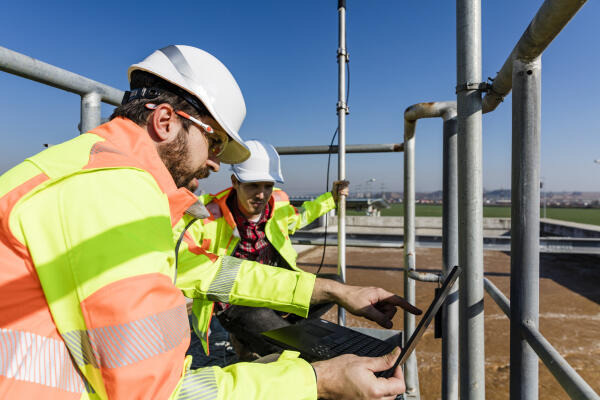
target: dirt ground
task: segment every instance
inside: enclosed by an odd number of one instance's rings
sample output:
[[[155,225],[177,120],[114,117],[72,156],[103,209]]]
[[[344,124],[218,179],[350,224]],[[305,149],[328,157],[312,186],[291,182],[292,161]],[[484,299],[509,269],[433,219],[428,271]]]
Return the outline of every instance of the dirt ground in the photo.
[[[540,331],[545,337],[596,392],[600,393],[600,257],[557,255],[542,255],[540,266]],[[485,337],[486,399],[491,400],[509,399],[509,320],[486,292],[484,300],[485,324]],[[378,286],[399,294],[403,293],[403,252],[399,249],[347,248],[347,283]],[[435,339],[431,325],[416,350],[418,362],[421,399],[441,399],[441,339]],[[509,298],[510,278],[510,256],[502,252],[486,251],[484,255],[484,274]],[[544,365],[540,361],[539,374],[539,399],[568,399],[567,394]],[[421,271],[439,271],[441,267],[441,249],[424,249],[417,249],[417,268]],[[416,305],[425,310],[433,298],[435,285],[431,283],[416,282]],[[321,260],[322,248],[314,248],[301,254],[298,263],[305,270],[315,272]],[[337,248],[328,247],[322,272],[335,272]],[[348,314],[347,321],[348,326],[378,327],[374,323]],[[394,318],[394,329],[402,329],[402,312]],[[326,319],[337,322],[337,310],[326,313]]]

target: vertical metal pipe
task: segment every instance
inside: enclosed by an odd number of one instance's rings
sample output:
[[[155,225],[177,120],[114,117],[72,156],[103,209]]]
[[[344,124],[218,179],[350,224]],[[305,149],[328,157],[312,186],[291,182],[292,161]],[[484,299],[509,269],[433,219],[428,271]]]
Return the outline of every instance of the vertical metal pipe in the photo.
[[[91,92],[81,96],[81,112],[80,133],[84,133],[100,125],[101,121],[101,95],[95,92]]]
[[[444,115],[443,132],[443,204],[442,227],[442,248],[444,277],[448,274],[454,266],[458,264],[458,218],[457,133],[457,125],[456,112],[454,111],[449,115]],[[459,391],[458,382],[458,285],[454,285],[444,305],[442,327],[442,400],[457,400]]]
[[[539,308],[539,287],[540,179],[541,70],[541,58],[529,61],[513,60],[512,147],[511,218],[511,275],[510,296],[511,300],[510,351],[510,399],[538,399],[538,357],[521,334],[521,325],[527,323],[537,328]]]
[[[347,60],[346,41],[346,0],[338,0],[339,32],[339,46],[337,54],[338,68],[338,101],[337,105],[338,123],[338,180],[346,180],[345,150],[346,128],[345,126],[347,109],[346,98],[346,64]],[[338,273],[344,283],[346,280],[346,196],[340,196],[338,206]],[[345,310],[341,307],[338,307],[338,323],[343,326],[346,320]]]
[[[458,151],[461,155],[458,165],[459,203],[459,263],[464,269],[459,286],[459,313],[460,399],[465,400],[479,400],[485,398],[484,329],[483,287],[482,176],[482,104],[481,93],[476,87],[481,81],[481,0],[457,0],[457,84],[458,128]]]
[[[403,225],[404,235],[404,297],[410,304],[415,304],[415,281],[409,277],[409,271],[413,271],[416,269],[415,246],[415,136],[416,120],[404,120],[404,187],[403,192],[404,214],[404,221]],[[418,372],[416,355],[414,351],[405,364],[404,369],[404,374],[407,396],[413,395],[418,392]],[[415,315],[405,312],[404,315],[404,344],[406,345],[415,328]]]

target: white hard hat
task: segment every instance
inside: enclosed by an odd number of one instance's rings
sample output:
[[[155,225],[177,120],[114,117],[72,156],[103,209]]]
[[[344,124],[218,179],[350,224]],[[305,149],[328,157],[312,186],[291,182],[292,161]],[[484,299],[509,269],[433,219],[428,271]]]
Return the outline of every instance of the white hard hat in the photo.
[[[142,61],[129,67],[128,76],[131,81],[131,73],[136,70],[145,71],[161,78],[181,88],[201,101],[212,116],[229,136],[230,140],[223,154],[218,158],[225,163],[237,163],[245,161],[251,154],[244,144],[238,133],[246,114],[245,103],[240,88],[228,69],[216,58],[203,50],[194,47],[182,45],[171,45],[156,51]]]
[[[250,157],[245,162],[232,165],[233,173],[239,181],[243,183],[256,182],[273,182],[284,183],[283,177],[281,172],[280,159],[279,155],[274,147],[270,144],[257,140],[249,140],[245,142],[251,153]]]

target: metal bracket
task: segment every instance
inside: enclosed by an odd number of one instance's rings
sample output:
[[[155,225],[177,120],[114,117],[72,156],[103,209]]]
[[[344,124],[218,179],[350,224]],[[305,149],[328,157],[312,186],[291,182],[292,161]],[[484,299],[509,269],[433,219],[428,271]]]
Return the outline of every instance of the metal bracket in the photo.
[[[346,63],[347,62],[349,62],[349,54],[345,48],[338,48],[337,51],[338,63],[339,61],[339,57],[344,55]]]
[[[339,113],[340,110],[345,110],[346,115],[350,114],[349,113],[349,108],[346,103],[342,101],[338,101],[336,105],[336,111]]]
[[[491,85],[489,83],[485,82],[473,83],[475,82],[467,82],[467,83],[459,85],[457,85],[455,89],[455,93],[457,94],[460,92],[472,90],[477,90],[482,92],[486,92],[490,89]]]

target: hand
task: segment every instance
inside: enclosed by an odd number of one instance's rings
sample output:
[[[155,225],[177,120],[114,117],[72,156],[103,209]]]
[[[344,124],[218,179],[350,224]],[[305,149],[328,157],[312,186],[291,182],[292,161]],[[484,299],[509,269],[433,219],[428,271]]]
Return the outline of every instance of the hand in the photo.
[[[342,181],[334,181],[332,185],[332,189],[331,192],[334,200],[337,205],[340,196],[342,195],[347,197],[349,193],[349,181],[345,180],[340,180]]]
[[[351,313],[358,316],[363,316],[377,323],[381,326],[388,329],[393,326],[392,319],[396,312],[396,307],[399,306],[412,314],[419,315],[423,312],[409,303],[403,298],[387,291],[381,288],[353,286],[343,284],[330,279],[317,278],[315,282],[311,303],[316,304],[328,301],[333,301],[346,309]]]
[[[393,400],[399,394],[405,393],[405,385],[402,368],[396,368],[392,377],[388,378],[378,378],[373,373],[390,369],[400,354],[400,348],[396,347],[393,352],[381,357],[361,357],[349,354],[344,355],[328,360],[312,363],[317,376],[317,392],[318,398],[329,399],[376,399]]]

